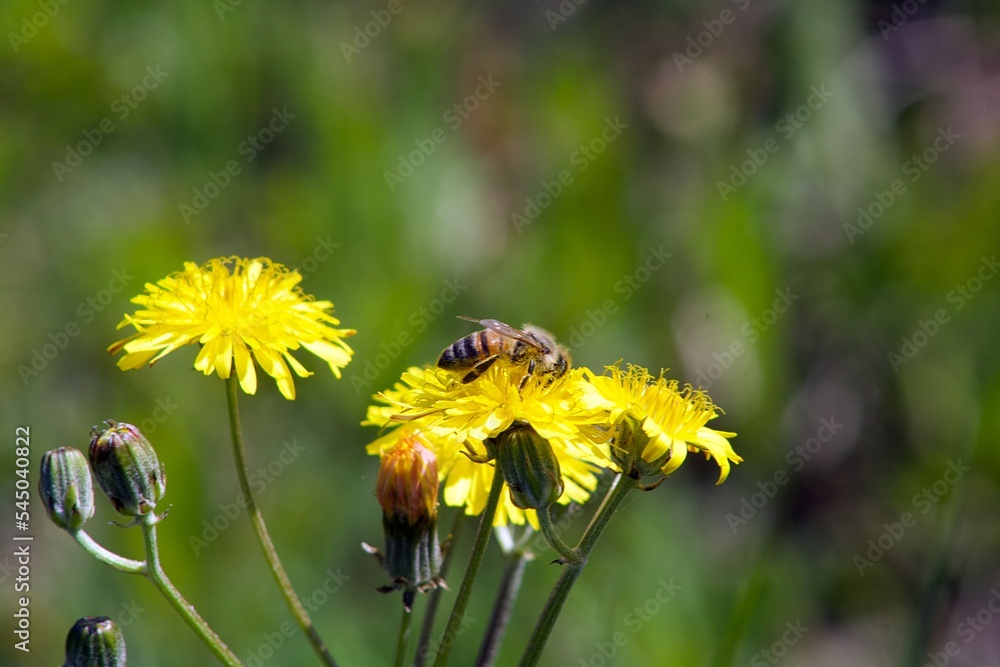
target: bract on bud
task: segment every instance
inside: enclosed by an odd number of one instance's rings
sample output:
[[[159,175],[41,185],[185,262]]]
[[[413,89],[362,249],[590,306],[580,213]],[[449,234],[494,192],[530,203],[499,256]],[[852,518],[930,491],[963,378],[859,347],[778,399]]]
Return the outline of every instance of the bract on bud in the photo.
[[[108,617],[85,617],[78,620],[70,630],[66,638],[64,667],[123,667],[127,664],[126,647],[123,634],[117,624]]]
[[[543,509],[555,502],[562,495],[564,487],[559,463],[548,440],[543,438],[528,424],[515,422],[509,429],[499,436],[497,466],[509,488],[511,501],[520,509]]]
[[[640,421],[629,415],[623,415],[620,420],[615,431],[611,451],[612,458],[627,476],[637,479],[647,474],[655,474],[656,470],[646,465],[642,455],[650,438],[643,431]]]
[[[127,516],[143,515],[154,510],[156,505],[165,493],[166,479],[163,469],[151,444],[135,426],[125,423],[117,423],[109,420],[107,429],[93,435],[89,450],[89,458],[96,479],[118,512]]]
[[[655,488],[683,462],[688,447],[682,442],[676,447],[671,447],[658,455],[652,446],[651,439],[643,428],[642,421],[635,417],[625,414],[617,425],[612,442],[611,453],[612,458],[626,476],[637,481],[648,478],[654,478],[650,483],[638,485],[641,489],[650,490]],[[682,456],[677,456],[678,451]]]
[[[71,532],[79,531],[85,522],[93,515],[95,510],[93,490],[90,469],[83,453],[73,448],[63,447],[45,452],[40,465],[39,492],[43,503],[51,520],[60,527]]]
[[[415,590],[426,590],[437,585],[441,561],[441,555],[436,528],[438,489],[438,468],[436,456],[416,435],[404,434],[392,448],[383,453],[377,480],[376,494],[383,511],[383,525],[386,547],[381,562],[395,584],[381,590],[404,588],[404,602],[409,608]]]

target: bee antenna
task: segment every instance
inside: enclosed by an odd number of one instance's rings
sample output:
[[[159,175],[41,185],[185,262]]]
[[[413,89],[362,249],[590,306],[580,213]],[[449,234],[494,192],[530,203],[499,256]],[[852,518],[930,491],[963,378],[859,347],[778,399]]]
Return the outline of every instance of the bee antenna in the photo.
[[[480,323],[482,320],[479,318],[475,318],[467,316],[461,315],[459,315],[455,318],[473,322]]]

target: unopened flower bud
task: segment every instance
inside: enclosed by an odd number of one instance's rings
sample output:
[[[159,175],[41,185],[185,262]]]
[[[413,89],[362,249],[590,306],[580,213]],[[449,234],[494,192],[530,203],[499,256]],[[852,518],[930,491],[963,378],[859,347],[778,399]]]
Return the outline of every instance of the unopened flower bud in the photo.
[[[126,647],[123,634],[117,624],[108,617],[85,617],[78,620],[70,630],[66,638],[64,667],[123,667],[127,664]]]
[[[383,510],[383,524],[386,548],[382,563],[395,585],[383,590],[390,590],[401,586],[408,590],[403,602],[412,601],[413,590],[425,590],[437,584],[441,558],[436,526],[438,487],[438,466],[435,454],[423,444],[417,436],[405,434],[393,448],[383,453],[377,480],[376,495]]]
[[[406,434],[392,449],[383,454],[377,479],[376,495],[386,517],[397,516],[413,524],[421,520],[436,519],[438,494],[438,466],[435,454],[422,443],[418,437]]]
[[[143,515],[153,511],[165,492],[167,478],[151,444],[135,426],[125,423],[116,423],[109,420],[107,429],[94,435],[90,443],[89,456],[95,478],[118,512],[127,516]]]
[[[548,440],[541,437],[529,424],[516,423],[500,436],[497,464],[510,490],[510,498],[514,505],[521,509],[543,509],[555,502],[562,494],[564,487],[559,463]]]
[[[73,532],[80,530],[85,522],[93,515],[95,510],[93,490],[90,469],[83,453],[73,448],[64,447],[45,452],[41,462],[39,484],[39,492],[43,503],[51,520],[61,528]]]

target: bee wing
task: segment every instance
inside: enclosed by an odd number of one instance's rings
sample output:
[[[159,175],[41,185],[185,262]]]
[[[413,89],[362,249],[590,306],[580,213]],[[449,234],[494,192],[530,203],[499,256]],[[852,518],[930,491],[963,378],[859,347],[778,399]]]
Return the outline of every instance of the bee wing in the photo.
[[[543,349],[541,345],[536,341],[528,336],[522,331],[507,324],[494,319],[479,319],[463,316],[457,318],[475,322],[488,329],[507,337],[521,341],[531,346],[539,349]]]

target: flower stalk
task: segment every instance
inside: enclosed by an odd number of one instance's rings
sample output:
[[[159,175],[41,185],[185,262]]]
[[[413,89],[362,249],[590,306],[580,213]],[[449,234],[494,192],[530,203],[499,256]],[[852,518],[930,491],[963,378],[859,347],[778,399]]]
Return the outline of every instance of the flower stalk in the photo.
[[[73,538],[89,553],[100,561],[124,573],[133,574],[148,575],[146,562],[125,558],[105,548],[98,543],[83,530],[78,530],[70,533]]]
[[[525,667],[536,665],[566,600],[575,582],[580,575],[595,544],[610,521],[620,508],[627,495],[633,489],[633,482],[618,474],[603,501],[587,528],[577,548],[578,559],[567,564],[550,594],[535,626],[519,665]]]
[[[407,651],[411,625],[412,621],[412,607],[404,604],[403,606],[393,663],[393,667],[403,667],[405,663],[405,658]]]
[[[484,510],[481,516],[479,526],[470,556],[469,562],[454,605],[443,635],[446,639],[455,637],[471,596],[471,592],[488,545],[493,526],[494,519],[504,485],[504,480],[499,470],[495,470]],[[447,664],[454,642],[448,640],[442,644],[435,663],[435,667],[443,667]]]
[[[167,577],[161,566],[157,545],[156,526],[158,519],[153,512],[143,515],[141,521],[147,558],[145,575],[149,578],[189,626],[208,646],[221,662],[230,667],[243,667],[237,656],[236,656],[198,613],[195,609],[181,594]]]
[[[424,667],[428,651],[427,650],[444,587],[440,585],[429,593],[427,608],[422,624],[413,667]],[[465,522],[466,515],[460,508],[455,514],[446,546],[443,550],[443,556],[439,576],[443,582],[453,561],[457,543]]]
[[[478,667],[491,667],[495,662],[498,656],[512,611],[520,589],[527,563],[533,559],[533,555],[528,552],[518,550],[508,556],[497,594],[487,627],[487,632],[482,641],[478,655],[474,664]]]
[[[238,381],[235,374],[231,374],[227,379],[227,402],[232,443],[238,477],[249,515],[269,569],[272,573],[282,595],[293,616],[322,662],[329,667],[336,667],[337,664],[315,629],[311,619],[298,597],[281,563],[250,485],[239,416],[238,401]]]

